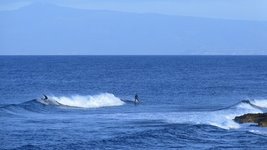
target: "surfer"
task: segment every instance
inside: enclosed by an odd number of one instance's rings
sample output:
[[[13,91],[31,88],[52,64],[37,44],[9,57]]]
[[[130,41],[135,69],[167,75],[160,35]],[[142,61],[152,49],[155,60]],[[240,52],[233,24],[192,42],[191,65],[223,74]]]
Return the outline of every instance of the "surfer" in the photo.
[[[135,98],[134,102],[137,103],[139,103],[139,101],[140,103],[139,98],[137,94],[135,94]]]
[[[47,96],[43,94],[44,97],[43,100],[48,100],[48,97]]]

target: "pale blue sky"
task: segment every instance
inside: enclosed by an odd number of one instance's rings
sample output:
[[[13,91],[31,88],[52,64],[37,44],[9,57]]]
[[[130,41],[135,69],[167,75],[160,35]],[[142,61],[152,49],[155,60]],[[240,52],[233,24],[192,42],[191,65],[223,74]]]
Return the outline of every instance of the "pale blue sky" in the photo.
[[[0,54],[103,54],[170,54],[223,54],[240,55],[263,54],[267,55],[267,48],[266,44],[267,34],[267,0],[0,0]]]
[[[72,8],[96,10],[110,10],[126,12],[145,13],[150,13],[167,14],[171,15],[204,17],[217,18],[231,19],[252,20],[267,20],[267,0],[0,0],[0,10],[11,10],[18,9],[25,6],[35,3],[44,3],[55,4],[61,6],[71,7]]]

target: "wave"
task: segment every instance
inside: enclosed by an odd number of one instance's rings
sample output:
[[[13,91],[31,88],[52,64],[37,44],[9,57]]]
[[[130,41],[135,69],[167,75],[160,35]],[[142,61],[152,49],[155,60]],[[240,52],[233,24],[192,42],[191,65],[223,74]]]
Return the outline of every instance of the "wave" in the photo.
[[[257,99],[259,100],[256,99],[254,100],[250,100],[250,103],[261,108],[267,108],[267,100],[261,99]]]
[[[107,93],[102,93],[102,94],[90,96],[91,95],[85,96],[77,95],[68,97],[64,96],[60,97],[52,96],[48,96],[48,99],[35,99],[18,104],[14,104],[4,105],[0,107],[0,116],[2,116],[6,117],[10,115],[20,115],[27,114],[32,112],[39,113],[53,113],[58,112],[67,111],[71,110],[68,108],[98,108],[103,107],[120,106],[124,104],[124,102],[119,99],[120,98],[114,96],[113,94]]]
[[[150,113],[118,114],[108,115],[110,116],[103,116],[106,117],[111,117],[116,119],[129,120],[136,120],[134,121],[143,120],[141,121],[148,120],[157,120],[169,123],[180,124],[197,124],[195,125],[201,124],[214,126],[225,129],[237,129],[244,125],[237,124],[233,119],[237,116],[238,116],[249,113],[261,113],[264,111],[260,108],[264,107],[261,105],[257,105],[247,100],[243,101],[241,101],[236,104],[232,105],[229,107],[222,109],[210,111],[192,112],[167,112],[161,113],[163,112]]]
[[[73,107],[88,108],[96,108],[105,107],[116,106],[120,106],[124,104],[124,103],[120,98],[116,97],[112,94],[108,93],[105,93],[97,95],[90,96],[92,95],[84,96],[78,95],[67,97],[64,96],[60,97],[52,96],[48,98],[57,105],[61,105]]]
[[[241,125],[233,120],[236,116],[238,116],[250,113],[262,113],[265,111],[263,105],[261,105],[261,103],[265,104],[265,100],[261,102],[260,101],[257,104],[252,102],[254,102],[254,100],[244,100],[240,102],[225,109],[215,110],[217,111],[203,112],[194,112],[182,114],[186,117],[176,118],[171,119],[173,120],[167,120],[176,123],[182,121],[186,122],[188,121],[195,124],[206,124],[214,126],[225,129],[235,129],[239,128],[245,125]],[[181,114],[178,115],[181,116]]]
[[[267,105],[267,100],[243,100],[233,105],[220,109],[207,111],[177,112],[156,112],[136,113],[106,114],[104,115],[98,114],[99,117],[104,118],[106,117],[121,120],[129,120],[133,121],[137,120],[158,120],[163,121],[168,123],[189,124],[203,124],[210,125],[225,129],[233,129],[239,128],[243,126],[233,121],[234,117],[249,113],[262,113],[266,111]],[[85,96],[77,95],[68,97],[64,96],[60,97],[52,96],[47,96],[50,98],[47,100],[37,99],[29,101],[19,104],[13,104],[0,107],[0,116],[6,116],[5,113],[12,114],[24,114],[28,112],[38,112],[36,113],[53,112],[62,111],[61,107],[62,108],[95,108],[117,106],[121,106],[125,104],[121,99],[109,93],[104,93],[97,95],[91,95]],[[64,109],[65,111],[69,111],[71,109]],[[24,111],[27,110],[27,112]]]

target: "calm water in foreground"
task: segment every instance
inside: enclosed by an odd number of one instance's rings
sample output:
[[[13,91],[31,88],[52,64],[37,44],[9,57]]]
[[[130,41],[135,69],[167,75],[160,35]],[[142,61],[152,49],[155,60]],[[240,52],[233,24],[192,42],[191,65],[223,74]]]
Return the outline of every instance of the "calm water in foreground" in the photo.
[[[266,112],[267,104],[267,56],[0,56],[0,149],[143,149],[266,149],[267,143],[267,129],[258,127],[252,124],[239,125],[232,120],[235,116],[250,113]],[[121,100],[132,100],[137,92],[142,103],[137,105]],[[41,100],[42,94],[48,95],[49,100]],[[251,104],[242,102],[242,100],[250,100]]]

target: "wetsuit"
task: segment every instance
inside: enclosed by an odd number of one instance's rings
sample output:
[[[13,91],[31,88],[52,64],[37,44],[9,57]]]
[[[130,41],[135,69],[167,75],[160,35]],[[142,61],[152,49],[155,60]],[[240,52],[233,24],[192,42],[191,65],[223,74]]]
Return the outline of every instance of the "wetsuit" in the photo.
[[[45,94],[43,100],[47,100],[48,98]]]
[[[138,103],[139,101],[138,95],[136,93],[135,98],[135,103]]]

